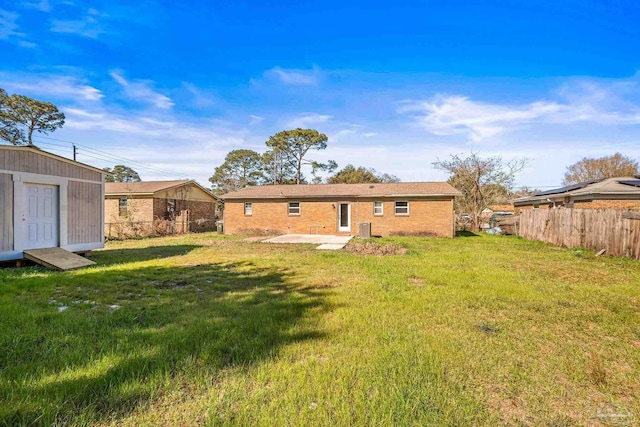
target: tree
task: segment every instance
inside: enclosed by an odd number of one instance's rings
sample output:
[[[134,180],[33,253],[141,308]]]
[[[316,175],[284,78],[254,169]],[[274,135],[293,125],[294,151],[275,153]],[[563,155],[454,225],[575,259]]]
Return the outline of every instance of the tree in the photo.
[[[269,150],[262,155],[263,173],[264,179],[263,183],[276,185],[283,184],[296,184],[296,177],[297,171],[290,163],[284,160],[284,156],[276,149]],[[301,183],[306,183],[306,178],[301,174],[300,179]]]
[[[479,230],[481,212],[490,205],[503,201],[505,195],[511,193],[514,185],[516,175],[525,167],[528,161],[527,159],[518,159],[504,164],[501,157],[482,158],[476,153],[472,153],[468,156],[451,155],[451,160],[433,162],[433,166],[438,169],[446,171],[451,175],[447,182],[464,194],[455,199],[455,208],[457,213],[468,213],[471,217],[472,225]]]
[[[102,169],[111,174],[106,176],[106,182],[140,182],[141,180],[137,172],[131,168],[124,165],[116,165],[112,168],[105,167]]]
[[[306,165],[311,166],[313,175],[320,170],[329,172],[335,169],[337,165],[335,161],[330,161],[326,164],[306,159],[306,156],[309,150],[322,150],[326,149],[328,139],[326,135],[318,132],[317,130],[296,128],[298,129],[282,131],[270,137],[266,144],[270,148],[278,155],[282,156],[282,160],[290,165],[296,172],[296,184],[303,184],[302,168]]]
[[[0,139],[7,141],[12,144],[17,145],[20,140],[21,134],[10,114],[8,103],[9,97],[4,89],[0,88]]]
[[[350,184],[355,183],[372,183],[395,182],[399,182],[398,178],[392,175],[386,174],[379,174],[374,168],[367,168],[360,166],[356,168],[353,165],[349,164],[344,168],[328,178],[327,183],[331,184],[346,183]]]
[[[63,126],[65,122],[65,117],[63,113],[59,111],[55,105],[51,103],[40,101],[21,95],[14,94],[9,97],[3,89],[0,93],[0,122],[1,124],[0,137],[14,145],[25,145],[33,146],[33,132],[47,134]]]
[[[262,158],[260,154],[252,150],[244,149],[230,151],[226,156],[224,163],[216,168],[214,173],[210,180],[216,193],[223,194],[231,191],[235,191],[248,186],[258,185],[264,181]]]
[[[639,162],[632,159],[619,153],[610,156],[606,156],[599,158],[584,158],[572,165],[568,167],[563,181],[563,185],[567,185],[584,182],[616,177],[633,176],[639,174]]]

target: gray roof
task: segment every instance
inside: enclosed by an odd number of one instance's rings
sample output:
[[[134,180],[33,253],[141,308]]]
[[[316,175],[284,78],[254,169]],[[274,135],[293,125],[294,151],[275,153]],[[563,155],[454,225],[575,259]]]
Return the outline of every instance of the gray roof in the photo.
[[[628,196],[640,199],[640,187],[630,184],[630,182],[637,182],[639,178],[631,177],[617,177],[582,183],[553,190],[545,191],[534,195],[519,198],[512,201],[515,204],[525,204],[528,202],[533,202],[546,201],[546,199],[557,200],[565,197],[592,196]]]

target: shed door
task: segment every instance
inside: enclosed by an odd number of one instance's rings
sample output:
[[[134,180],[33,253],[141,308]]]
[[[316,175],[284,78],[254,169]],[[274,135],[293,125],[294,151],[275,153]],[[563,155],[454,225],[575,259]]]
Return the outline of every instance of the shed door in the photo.
[[[58,188],[55,186],[31,184],[25,184],[25,202],[22,220],[24,224],[25,239],[23,249],[32,249],[56,247],[59,245],[59,209]]]

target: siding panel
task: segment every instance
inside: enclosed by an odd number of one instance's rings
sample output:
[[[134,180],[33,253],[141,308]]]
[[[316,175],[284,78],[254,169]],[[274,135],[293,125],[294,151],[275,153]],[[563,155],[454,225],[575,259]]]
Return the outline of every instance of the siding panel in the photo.
[[[95,171],[30,151],[10,150],[0,150],[0,168],[20,172],[58,176],[97,181],[101,181],[101,174]]]
[[[68,190],[68,244],[75,244],[100,242],[101,238],[101,221],[102,207],[101,184],[96,184],[84,182],[69,181]]]
[[[0,174],[0,252],[13,250],[13,184],[12,175],[6,174]]]

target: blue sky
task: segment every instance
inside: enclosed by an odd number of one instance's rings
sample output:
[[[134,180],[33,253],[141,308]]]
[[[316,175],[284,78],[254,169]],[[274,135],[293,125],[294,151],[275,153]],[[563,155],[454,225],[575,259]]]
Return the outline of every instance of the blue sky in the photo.
[[[531,159],[518,184],[541,188],[559,185],[566,167],[580,158],[612,154],[617,151],[640,160],[640,7],[632,1],[591,1],[374,2],[297,2],[190,1],[180,6],[168,1],[0,0],[0,88],[56,103],[67,116],[66,126],[38,142],[43,149],[70,156],[69,140],[80,144],[79,160],[101,167],[124,162],[140,172],[143,179],[195,178],[204,184],[231,149],[248,148],[264,151],[264,143],[274,132],[293,127],[312,127],[329,135],[329,148],[313,158],[373,167],[408,181],[445,179],[445,174],[432,168],[432,161],[475,150],[485,156],[500,155],[506,160],[524,156]]]

